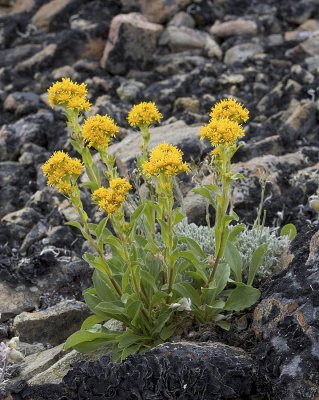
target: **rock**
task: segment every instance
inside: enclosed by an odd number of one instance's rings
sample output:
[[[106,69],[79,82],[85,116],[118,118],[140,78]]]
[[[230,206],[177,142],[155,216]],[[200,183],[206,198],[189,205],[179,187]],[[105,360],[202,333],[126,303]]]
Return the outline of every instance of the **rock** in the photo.
[[[19,375],[18,379],[28,380],[47,369],[52,365],[58,361],[63,355],[63,343],[55,347],[29,355],[25,358],[21,366],[21,371]]]
[[[12,48],[0,50],[0,67],[8,67],[12,69],[15,65],[21,61],[31,57],[33,55],[41,50],[42,46],[38,44],[32,44],[28,43],[26,44],[18,45]]]
[[[56,54],[57,48],[57,44],[51,43],[43,48],[42,50],[31,57],[21,62],[14,68],[16,72],[23,73],[30,72],[34,73],[34,72],[42,69],[43,68],[47,68],[52,62]]]
[[[59,136],[56,127],[53,127],[53,115],[49,112],[38,112],[37,114],[31,115],[20,119],[16,122],[8,125],[3,125],[0,131],[0,160],[15,160],[19,156],[22,146],[28,143],[33,143],[41,146],[45,146],[50,137],[49,135],[54,133],[56,140]]]
[[[128,81],[123,81],[120,86],[116,89],[116,92],[118,96],[121,100],[127,100],[136,102],[139,101],[140,96],[140,92],[145,88],[145,85],[141,82],[140,82],[133,80],[126,80]]]
[[[279,132],[283,140],[286,144],[293,145],[298,138],[304,138],[312,129],[316,124],[316,112],[317,110],[315,102],[311,101],[304,101],[298,105],[293,113],[283,125]]]
[[[32,92],[15,92],[8,95],[4,103],[4,108],[6,111],[13,112],[18,116],[29,114],[37,111],[40,106],[40,99],[38,95]]]
[[[297,64],[296,64],[291,67],[291,77],[297,81],[303,84],[311,84],[313,83],[315,79],[314,75]]]
[[[297,3],[293,2],[286,2],[280,5],[280,11],[282,18],[292,23],[297,24],[301,24],[310,18],[313,12],[316,8],[316,1],[310,0],[306,0]]]
[[[305,61],[308,71],[314,74],[318,75],[319,71],[319,55],[315,56],[306,58]]]
[[[174,15],[174,17],[169,21],[168,26],[174,26],[179,27],[183,26],[192,29],[195,27],[195,22],[191,15],[186,12],[182,11]]]
[[[152,61],[156,46],[157,41],[163,29],[163,26],[149,22],[140,13],[132,13],[128,14],[120,14],[113,18],[110,29],[107,43],[104,50],[103,56],[101,60],[101,67],[107,70],[113,74],[125,74],[130,68],[145,69]],[[136,37],[140,38],[138,42],[134,40]]]
[[[5,215],[22,207],[27,198],[29,198],[33,190],[32,181],[34,178],[34,172],[32,168],[26,168],[18,163],[9,161],[0,162],[0,219]]]
[[[173,113],[182,111],[189,112],[197,113],[198,112],[200,107],[200,103],[198,99],[190,97],[180,97],[182,98],[177,98],[174,104],[174,109]]]
[[[34,0],[15,0],[12,8],[11,9],[11,13],[15,14],[22,13],[27,13],[32,11],[36,4],[36,1]]]
[[[77,72],[76,72],[74,68],[68,65],[66,65],[61,67],[60,67],[53,70],[52,73],[52,78],[55,80],[59,80],[63,78],[68,78],[68,77],[75,81],[77,80],[79,76]]]
[[[64,301],[54,306],[42,311],[37,311],[32,313],[24,312],[16,316],[14,320],[13,327],[15,334],[20,337],[21,340],[30,343],[37,342],[48,343],[52,345],[57,345],[68,339],[66,338],[76,331],[84,320],[90,313],[87,307],[84,303],[73,300],[69,301]]]
[[[165,142],[176,145],[183,151],[185,160],[189,161],[191,158],[198,159],[200,158],[208,152],[208,146],[203,142],[199,140],[198,127],[187,126],[183,121],[178,121],[168,125],[154,128],[151,128],[151,133],[150,150],[160,143]],[[109,148],[109,154],[116,155],[117,164],[120,174],[124,176],[126,175],[128,170],[132,170],[135,166],[136,157],[140,152],[139,144],[140,134],[135,132],[131,132],[120,143],[112,144]]]
[[[238,20],[233,20],[221,23],[215,23],[210,29],[210,33],[220,38],[224,38],[232,36],[253,35],[257,34],[257,25],[254,21],[242,19],[236,19]]]
[[[76,5],[79,3],[78,0],[52,0],[42,5],[38,10],[32,18],[32,23],[38,28],[44,31],[48,31],[52,27],[54,27],[54,24],[59,22],[59,20],[69,13],[71,10],[75,9]]]
[[[263,48],[260,44],[256,43],[243,43],[234,46],[227,50],[225,54],[224,61],[227,65],[232,65],[238,63],[243,63],[252,58],[257,54],[263,52]]]
[[[318,385],[319,373],[316,367],[319,360],[319,338],[318,319],[319,305],[318,300],[319,278],[319,234],[313,226],[305,226],[292,244],[292,251],[294,255],[294,259],[288,268],[278,274],[271,276],[262,287],[262,295],[261,302],[255,307],[253,327],[258,338],[262,340],[257,350],[258,357],[263,360],[261,373],[266,380],[270,378],[268,388],[268,394],[275,400],[283,399],[298,400],[315,399],[318,392]]]
[[[40,303],[38,290],[34,287],[27,287],[24,285],[9,285],[8,283],[0,281],[0,320],[4,321],[12,317],[25,311],[30,311],[38,307]]]
[[[219,82],[223,84],[230,84],[234,85],[242,83],[245,81],[245,76],[242,74],[229,74],[231,75],[226,74],[222,74],[219,79]]]
[[[168,26],[160,37],[159,44],[163,46],[168,46],[173,52],[179,51],[183,51],[191,49],[205,49],[209,53],[209,57],[215,57],[219,59],[222,57],[222,51],[219,46],[209,34],[205,32],[184,27]]]
[[[133,393],[142,399],[146,392],[150,396],[156,396],[160,398],[190,398],[194,400],[198,400],[203,398],[228,399],[247,396],[251,391],[255,377],[254,362],[243,350],[217,342],[209,344],[184,342],[161,345],[142,355],[130,356],[125,362],[113,364],[106,356],[95,362],[82,363],[68,372],[63,381],[67,393],[71,399],[76,399],[80,392],[89,399],[92,395],[105,397],[105,392],[117,399],[128,398]],[[94,385],[87,389],[87,381]],[[94,371],[101,371],[98,375]],[[81,379],[77,378],[80,373]],[[130,371],[134,372],[134,376]]]
[[[16,224],[22,226],[22,227],[31,228],[34,224],[38,222],[41,216],[34,210],[32,208],[26,207],[8,214],[3,217],[2,216],[2,221],[6,223]]]
[[[278,101],[282,98],[283,94],[283,83],[279,82],[276,86],[259,101],[257,105],[257,109],[262,113],[268,113],[265,115],[270,115],[273,111],[273,106],[277,107]]]
[[[250,142],[246,143],[241,147],[240,147],[235,156],[235,160],[247,161],[256,157],[260,157],[264,155],[270,154],[276,156],[284,155],[285,149],[282,143],[280,135],[273,135],[273,136],[262,139],[255,142]]]
[[[192,83],[191,75],[187,74],[177,74],[179,75],[174,75],[167,79],[162,80],[154,83],[147,87],[144,92],[145,97],[150,99],[154,101],[159,104],[167,105],[168,102],[173,104],[177,97],[185,96],[189,92],[189,88]]]
[[[149,21],[158,23],[162,23],[167,21],[171,17],[177,13],[177,12],[191,3],[191,0],[176,0],[172,1],[162,0],[151,0],[153,1],[145,0],[140,0],[141,8],[143,14]]]

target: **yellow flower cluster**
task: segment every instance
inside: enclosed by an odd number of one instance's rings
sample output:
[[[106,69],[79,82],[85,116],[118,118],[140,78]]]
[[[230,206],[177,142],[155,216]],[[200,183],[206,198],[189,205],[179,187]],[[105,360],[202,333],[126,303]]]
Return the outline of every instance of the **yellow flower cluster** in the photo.
[[[162,115],[158,110],[154,102],[141,102],[140,104],[133,106],[128,115],[127,119],[130,126],[137,127],[148,127],[156,122],[160,122]]]
[[[73,159],[66,153],[62,151],[56,151],[46,162],[42,167],[43,174],[48,178],[48,184],[51,186],[55,186],[58,190],[60,192],[67,195],[71,195],[72,189],[70,178],[72,177],[75,179],[81,174],[83,166],[79,159]]]
[[[222,100],[215,105],[211,110],[210,115],[212,119],[228,119],[238,123],[247,122],[249,118],[249,111],[236,100],[231,98],[226,99]]]
[[[103,148],[107,147],[111,140],[119,131],[119,129],[112,118],[106,115],[104,116],[97,114],[86,119],[83,125],[82,131],[83,137],[88,144],[89,147],[93,147],[96,149]]]
[[[185,162],[182,161],[183,152],[175,146],[164,143],[162,143],[152,150],[150,156],[150,160],[145,162],[142,167],[145,174],[149,176],[158,176],[161,174],[168,176],[173,176],[178,174],[182,172],[188,172],[189,168]]]
[[[224,118],[225,119],[211,120],[208,125],[204,126],[200,129],[200,135],[201,139],[205,138],[209,139],[212,145],[216,147],[221,144],[234,144],[237,139],[244,136],[244,130],[242,126],[236,122],[228,119]]]
[[[85,83],[79,84],[74,82],[69,78],[62,78],[62,81],[55,82],[48,90],[48,100],[51,107],[56,106],[61,106],[67,109],[72,110],[79,112],[81,111],[88,110],[91,106],[90,102],[87,99],[87,88]]]
[[[244,136],[244,129],[240,123],[248,121],[249,113],[247,109],[234,99],[229,98],[221,101],[214,106],[211,111],[211,121],[200,129],[200,135],[201,139],[207,138],[214,147],[225,144],[230,146],[236,143],[237,139]]]
[[[113,214],[124,202],[126,196],[128,192],[132,187],[130,183],[124,178],[116,178],[111,180],[110,181],[110,185],[108,188],[102,187],[94,191],[92,197],[93,201],[99,205],[100,209],[104,210],[107,214]]]

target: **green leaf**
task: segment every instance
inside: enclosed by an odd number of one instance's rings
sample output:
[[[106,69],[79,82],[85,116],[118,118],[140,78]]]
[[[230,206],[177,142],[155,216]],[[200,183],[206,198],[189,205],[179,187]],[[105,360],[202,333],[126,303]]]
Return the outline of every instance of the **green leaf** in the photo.
[[[165,325],[170,319],[173,313],[173,310],[168,310],[163,312],[162,312],[154,323],[154,327],[152,332],[152,336],[153,335],[157,333],[160,333]]]
[[[205,284],[207,283],[208,279],[206,275],[201,271],[187,271],[187,275],[188,275],[192,278],[197,282],[200,284],[204,283]]]
[[[215,296],[217,296],[223,291],[227,284],[230,274],[230,268],[228,264],[224,264],[220,263],[217,268],[214,279],[214,282],[216,286],[216,292]]]
[[[93,274],[93,283],[94,287],[96,290],[97,295],[101,301],[116,301],[118,298],[118,296],[114,289],[108,285],[108,280],[106,275],[101,272],[97,270],[95,270]]]
[[[69,221],[65,223],[65,225],[70,226],[76,227],[77,228],[82,232],[83,227],[82,226],[80,222],[76,221]]]
[[[114,319],[118,319],[119,316],[122,316],[127,317],[125,308],[123,306],[122,302],[118,301],[102,301],[104,302],[100,302],[96,307],[96,310],[99,310],[106,313],[106,314],[111,315]]]
[[[102,219],[97,226],[95,232],[96,236],[98,239],[99,240],[104,230],[108,220],[108,217],[106,217]]]
[[[130,346],[129,346],[124,349],[123,350],[121,354],[121,358],[122,362],[124,360],[130,355],[138,353],[142,345],[141,343],[137,344],[134,344]]]
[[[126,331],[117,336],[118,342],[118,347],[119,349],[123,349],[136,344],[145,340],[151,339],[147,336],[141,336],[134,333],[129,329],[126,330]]]
[[[206,198],[213,207],[216,208],[216,202],[211,193],[210,190],[205,187],[199,187],[201,188],[196,188],[192,190],[194,192],[201,195],[202,197]]]
[[[172,222],[174,226],[178,224],[179,223],[184,220],[185,216],[181,211],[180,208],[177,208],[173,210],[172,215]]]
[[[141,205],[137,207],[131,215],[130,220],[130,222],[135,222],[137,220],[144,210],[145,205],[144,204],[143,202]]]
[[[268,249],[268,243],[264,243],[255,249],[252,255],[249,266],[249,273],[247,283],[247,285],[252,285],[253,282],[256,274],[258,270],[264,261],[265,256]]]
[[[245,230],[245,224],[238,224],[231,228],[228,239],[231,243],[235,242],[239,234]]]
[[[160,338],[164,341],[165,341],[171,337],[174,333],[176,329],[176,323],[172,323],[168,325],[163,327],[162,331],[160,333]]]
[[[232,290],[231,294],[228,298],[224,309],[230,311],[240,311],[250,307],[251,306],[256,303],[259,298],[261,294],[259,290],[251,286],[243,285],[244,286],[239,286]]]
[[[280,236],[288,236],[289,240],[293,240],[296,236],[297,234],[297,230],[295,226],[296,225],[289,223],[291,224],[287,224],[282,227],[280,232]]]
[[[225,258],[235,276],[235,280],[238,282],[242,282],[242,275],[243,261],[239,252],[232,242],[228,242],[226,246],[225,253]]]
[[[97,339],[102,339],[106,342],[114,340],[116,335],[115,333],[97,332],[92,332],[85,330],[80,330],[71,335],[67,340],[64,345],[64,349],[67,350],[78,345],[82,343],[89,342],[91,342]]]
[[[141,270],[140,273],[142,281],[147,283],[152,289],[154,292],[158,290],[158,288],[157,288],[154,276],[147,271],[143,270]]]
[[[227,331],[229,331],[229,330],[231,326],[230,322],[223,320],[221,320],[216,322],[215,321],[216,325],[217,325],[223,329]]]
[[[194,239],[184,236],[178,236],[177,239],[178,239],[178,243],[182,243],[186,244],[189,249],[190,250],[195,254],[201,258],[206,258],[206,255],[200,246]]]
[[[175,291],[183,297],[188,298],[190,298],[193,305],[198,306],[199,306],[201,302],[200,297],[197,291],[187,282],[182,282],[180,283],[175,283],[173,286],[173,290]]]
[[[101,322],[103,322],[106,320],[104,316],[92,315],[88,316],[83,322],[81,326],[81,330],[85,330],[92,327],[92,326]]]
[[[190,251],[179,251],[178,254],[179,258],[183,258],[189,261],[196,267],[199,265],[199,261],[197,257]]]

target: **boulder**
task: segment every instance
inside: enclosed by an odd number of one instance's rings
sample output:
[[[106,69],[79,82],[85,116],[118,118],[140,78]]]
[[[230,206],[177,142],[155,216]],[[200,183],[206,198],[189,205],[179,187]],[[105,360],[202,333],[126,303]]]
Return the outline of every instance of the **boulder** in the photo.
[[[319,237],[318,226],[304,226],[303,230],[298,235],[292,244],[292,251],[294,258],[290,266],[285,270],[269,278],[262,288],[262,297],[260,303],[255,307],[253,327],[256,335],[262,341],[257,350],[258,358],[262,360],[262,369],[261,373],[264,377],[264,384],[269,379],[268,394],[274,400],[288,399],[293,400],[313,400],[317,398],[319,391],[319,371],[317,367],[319,360],[319,329],[318,325],[319,305],[318,297],[319,289]]]
[[[73,333],[80,328],[81,324],[90,313],[86,305],[78,301],[72,300],[70,301],[63,301],[54,306],[47,309],[46,310],[36,311],[32,313],[24,312],[15,317],[13,327],[15,334],[20,337],[21,340],[30,343],[37,342],[48,343],[52,345],[58,345],[64,341]]]
[[[226,38],[232,36],[253,35],[257,34],[257,25],[254,21],[242,19],[237,19],[235,20],[228,21],[221,23],[216,23],[210,28],[210,33],[218,37],[222,38]]]
[[[143,14],[148,20],[152,22],[161,23],[165,22],[179,11],[187,6],[191,3],[191,0],[173,0],[175,1],[167,0],[151,0],[153,1],[145,0],[140,0],[141,10]]]
[[[224,61],[227,65],[239,64],[243,63],[252,58],[257,54],[263,52],[263,47],[258,43],[254,43],[250,42],[248,43],[244,43],[236,45],[228,49],[225,54]]]
[[[114,74],[124,74],[130,69],[143,69],[150,65],[152,61],[158,39],[163,29],[162,25],[152,23],[147,21],[145,17],[138,13],[131,13],[127,14],[120,14],[114,17],[111,23],[108,39],[101,61],[101,67]],[[134,39],[138,37],[139,41]]]

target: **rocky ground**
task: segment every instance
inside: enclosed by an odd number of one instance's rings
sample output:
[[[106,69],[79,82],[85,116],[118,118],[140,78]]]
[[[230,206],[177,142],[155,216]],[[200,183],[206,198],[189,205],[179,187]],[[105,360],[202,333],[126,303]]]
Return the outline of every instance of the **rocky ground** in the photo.
[[[294,400],[319,398],[319,300],[319,260],[316,215],[308,205],[308,197],[318,190],[319,142],[318,108],[319,90],[319,0],[313,0],[239,0],[50,0],[0,0],[0,314],[0,341],[20,335],[22,351],[28,356],[22,364],[9,366],[7,384],[2,386],[0,394],[4,399],[209,399],[263,399]],[[262,285],[262,300],[248,316],[243,327],[239,322],[227,335],[210,326],[192,329],[185,337],[190,342],[163,346],[144,355],[132,357],[122,364],[114,366],[107,357],[100,354],[82,357],[73,352],[63,353],[61,344],[72,331],[76,330],[89,311],[82,302],[82,290],[90,285],[91,270],[80,257],[86,244],[78,234],[63,223],[74,218],[74,213],[65,199],[47,187],[39,167],[55,149],[70,150],[63,116],[48,106],[46,91],[52,82],[63,77],[88,84],[93,113],[110,114],[121,127],[120,139],[110,149],[118,158],[118,168],[123,175],[131,171],[137,148],[137,135],[128,129],[126,115],[131,106],[141,100],[154,100],[164,116],[164,126],[153,128],[152,145],[164,140],[179,145],[188,160],[203,160],[209,149],[198,137],[198,126],[207,122],[211,106],[222,97],[234,96],[244,103],[251,113],[244,145],[236,155],[234,168],[245,175],[244,181],[233,190],[233,204],[242,222],[253,223],[260,198],[259,172],[266,169],[268,181],[264,206],[267,211],[267,226],[279,226],[292,221],[300,232],[292,245],[293,261],[287,269],[271,277]],[[189,179],[181,184],[189,222],[205,223],[205,209],[200,198],[190,190],[195,184]],[[69,365],[81,360],[72,370]]]

